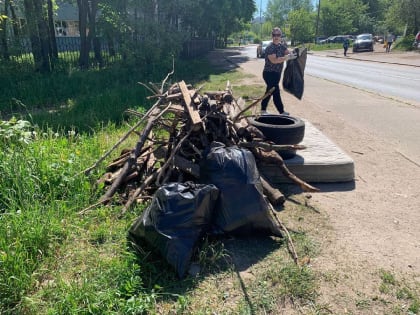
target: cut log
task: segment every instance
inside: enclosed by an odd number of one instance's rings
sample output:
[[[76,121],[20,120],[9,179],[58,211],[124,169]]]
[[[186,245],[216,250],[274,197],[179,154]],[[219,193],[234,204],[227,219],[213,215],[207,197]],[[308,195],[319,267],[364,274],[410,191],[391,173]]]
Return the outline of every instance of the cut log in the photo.
[[[272,205],[276,206],[284,204],[285,200],[286,200],[284,195],[277,189],[273,188],[269,182],[265,180],[261,175],[260,178],[263,188],[264,193],[267,197]]]
[[[194,130],[199,130],[202,126],[202,121],[200,117],[199,112],[195,105],[193,103],[188,89],[184,81],[182,81],[178,83],[180,89],[185,103],[185,106],[189,115]]]

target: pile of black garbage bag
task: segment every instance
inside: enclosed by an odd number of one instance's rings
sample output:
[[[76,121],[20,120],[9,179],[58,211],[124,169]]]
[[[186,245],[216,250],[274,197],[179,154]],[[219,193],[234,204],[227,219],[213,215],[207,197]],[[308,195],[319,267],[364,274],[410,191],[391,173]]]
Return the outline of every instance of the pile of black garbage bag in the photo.
[[[135,221],[129,229],[129,239],[139,246],[146,244],[162,255],[175,270],[179,278],[184,278],[188,272],[193,254],[200,245],[200,241],[207,235],[249,236],[253,235],[282,236],[280,228],[271,215],[269,205],[264,196],[259,174],[253,154],[249,150],[236,147],[227,147],[221,143],[213,143],[206,154],[200,166],[200,180],[196,182],[174,182],[163,185],[155,193],[151,203]]]

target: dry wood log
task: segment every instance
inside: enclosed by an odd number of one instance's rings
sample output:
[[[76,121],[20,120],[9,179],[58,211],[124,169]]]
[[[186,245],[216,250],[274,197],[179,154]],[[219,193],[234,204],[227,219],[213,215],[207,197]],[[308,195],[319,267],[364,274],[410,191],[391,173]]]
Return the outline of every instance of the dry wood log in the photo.
[[[174,166],[191,175],[195,177],[196,178],[200,178],[200,166],[190,161],[189,160],[178,155],[174,155]]]
[[[92,166],[82,172],[86,175],[87,175],[101,163],[106,158],[124,141],[128,138],[130,134],[134,132],[144,121],[148,116],[156,110],[158,110],[158,106],[160,105],[161,99],[160,99],[152,106],[144,116],[142,119],[141,119],[132,127],[130,129],[123,137],[118,140],[116,144],[109,150],[97,161]]]
[[[240,112],[236,114],[236,116],[231,118],[233,122],[235,122],[240,118],[243,113],[250,109],[254,107],[262,101],[260,100],[262,100],[270,95],[274,92],[275,88],[272,88],[260,98],[256,100],[252,103],[239,111]]]
[[[155,110],[151,112],[150,116],[145,128],[142,133],[139,141],[138,141],[134,151],[130,155],[123,167],[120,176],[114,181],[112,185],[107,191],[100,199],[102,201],[109,200],[114,194],[123,182],[125,177],[130,171],[140,154],[144,144],[155,123],[156,120],[161,116],[162,112],[160,109],[156,108]]]
[[[122,214],[139,198],[143,199],[161,185],[177,176],[179,181],[192,176],[198,179],[201,175],[198,163],[203,158],[203,153],[213,141],[223,142],[227,146],[235,145],[249,148],[256,158],[257,163],[263,161],[277,164],[284,175],[299,185],[304,191],[319,191],[298,178],[288,170],[279,154],[272,150],[297,150],[305,147],[298,145],[279,145],[263,142],[264,136],[258,129],[251,125],[243,114],[248,110],[257,105],[261,99],[269,95],[270,91],[249,106],[245,106],[245,102],[241,98],[238,102],[233,97],[229,83],[225,91],[215,92],[208,92],[203,98],[194,90],[181,81],[171,86],[168,91],[163,92],[163,83],[161,90],[155,86],[150,90],[156,93],[155,97],[159,99],[153,107],[144,116],[134,111],[146,125],[142,132],[138,132],[139,140],[128,156],[122,156],[112,162],[109,167],[120,169],[104,179],[112,184],[100,199],[100,203],[107,203],[121,186],[134,178],[138,179],[141,183],[139,187],[135,188],[136,184],[132,182],[126,186],[123,199],[127,199]],[[261,179],[264,192],[271,204],[279,205],[284,203],[285,198],[281,192],[273,187],[266,179]],[[158,138],[153,134],[152,129],[156,126],[169,132]],[[176,114],[162,118],[164,111],[169,111]],[[178,99],[181,106],[170,102]]]
[[[134,192],[130,197],[124,206],[121,213],[121,216],[124,215],[126,211],[130,208],[133,203],[140,195],[152,182],[156,180],[156,179],[160,173],[161,169],[160,169],[155,172],[151,174],[148,178],[145,179],[140,186]]]
[[[289,232],[287,228],[281,221],[276,214],[272,206],[273,205],[269,205],[271,209],[271,212],[273,216],[277,222],[281,229],[286,235],[287,242],[288,246],[288,250],[292,257],[295,264],[299,265],[299,261],[296,249],[295,248],[293,241]]]
[[[194,130],[199,130],[202,126],[202,122],[199,113],[198,109],[194,105],[186,85],[184,81],[182,81],[178,83],[178,84],[184,99],[185,105],[188,113],[191,119],[191,122]]]
[[[250,148],[260,148],[266,150],[264,151],[268,151],[275,150],[273,151],[292,150],[300,150],[305,149],[307,148],[303,145],[298,144],[288,145],[281,145],[264,142],[258,141],[253,141],[249,142],[243,142],[239,144],[241,147]]]
[[[277,165],[280,169],[283,174],[293,182],[300,186],[302,190],[309,192],[318,192],[319,189],[307,183],[299,178],[295,175],[288,169],[280,155],[277,152],[273,151],[266,152],[260,149],[251,149],[258,162],[258,159],[265,162]]]
[[[277,189],[273,188],[271,185],[264,177],[260,176],[260,178],[263,188],[264,193],[267,197],[269,200],[271,204],[275,206],[284,204],[285,200],[285,196]]]

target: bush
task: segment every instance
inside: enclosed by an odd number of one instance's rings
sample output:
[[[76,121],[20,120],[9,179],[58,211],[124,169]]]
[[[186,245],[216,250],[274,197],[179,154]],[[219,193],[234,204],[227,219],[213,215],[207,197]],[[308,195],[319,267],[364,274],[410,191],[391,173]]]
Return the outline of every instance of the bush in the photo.
[[[411,34],[407,35],[396,42],[395,47],[396,49],[401,50],[407,51],[414,50],[413,43],[415,39],[415,35]]]

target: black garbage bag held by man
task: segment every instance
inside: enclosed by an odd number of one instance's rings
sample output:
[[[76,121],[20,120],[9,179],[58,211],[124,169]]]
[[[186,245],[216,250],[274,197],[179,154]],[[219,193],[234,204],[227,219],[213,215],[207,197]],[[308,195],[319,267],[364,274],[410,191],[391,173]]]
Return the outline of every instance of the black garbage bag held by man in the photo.
[[[300,100],[302,98],[304,90],[304,72],[306,64],[307,54],[307,49],[305,48],[301,50],[298,48],[293,49],[293,54],[297,55],[297,59],[292,59],[287,61],[287,65],[283,75],[283,80],[282,82],[284,90],[293,95]]]

